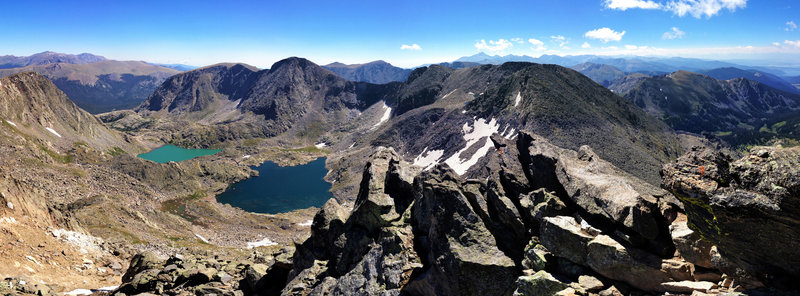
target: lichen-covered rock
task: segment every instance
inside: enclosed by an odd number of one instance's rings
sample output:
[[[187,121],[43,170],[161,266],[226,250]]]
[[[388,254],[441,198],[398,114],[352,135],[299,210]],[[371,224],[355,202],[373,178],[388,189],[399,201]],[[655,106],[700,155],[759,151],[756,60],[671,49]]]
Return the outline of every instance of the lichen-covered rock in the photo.
[[[688,226],[686,220],[677,220],[670,225],[670,230],[673,242],[681,257],[695,265],[707,268],[714,268],[714,267],[711,261],[711,249],[713,245],[704,239],[696,232],[691,230]]]
[[[800,173],[800,148],[758,147],[751,150],[750,154],[736,161],[726,154],[708,149],[696,147],[673,163],[665,165],[663,169],[664,187],[674,193],[685,204],[689,228],[719,248],[719,252],[730,264],[716,264],[722,271],[737,278],[742,285],[753,288],[767,283],[773,286],[800,287],[796,279],[800,277],[800,225]]]
[[[540,271],[533,275],[519,277],[516,282],[517,288],[514,292],[514,296],[535,295],[543,295],[541,296],[555,295],[559,292],[568,288],[569,286],[553,277],[553,276],[545,271]]]

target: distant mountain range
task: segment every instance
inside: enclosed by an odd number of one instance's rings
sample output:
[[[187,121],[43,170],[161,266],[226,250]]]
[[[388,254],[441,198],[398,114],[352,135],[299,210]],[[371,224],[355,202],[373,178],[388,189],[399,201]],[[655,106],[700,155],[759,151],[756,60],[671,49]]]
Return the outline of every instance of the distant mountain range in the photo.
[[[612,90],[630,100],[649,113],[661,119],[677,130],[699,133],[714,133],[721,136],[726,136],[739,131],[757,130],[766,124],[772,124],[774,120],[800,112],[800,95],[779,90],[757,81],[743,78],[720,80],[705,75],[683,71],[679,71],[665,75],[633,78],[610,86]]]
[[[624,72],[640,72],[654,74],[664,74],[682,70],[695,72],[708,69],[732,67],[748,70],[755,70],[779,76],[785,76],[787,68],[754,66],[748,66],[728,62],[690,58],[672,57],[668,58],[633,56],[611,57],[607,56],[587,55],[562,56],[554,55],[543,55],[537,58],[523,55],[489,55],[482,52],[471,56],[461,57],[455,61],[460,62],[473,62],[483,64],[501,64],[506,62],[517,61],[547,64],[554,64],[569,67],[588,62],[596,64],[603,64],[612,66]],[[800,69],[789,69],[799,71]]]
[[[348,65],[337,62],[322,66],[322,67],[331,71],[343,78],[353,81],[381,84],[396,81],[405,81],[412,71],[411,69],[405,69],[394,66],[384,61],[379,60],[363,64],[354,64]]]
[[[12,55],[0,56],[0,69],[16,68],[34,65],[43,65],[56,63],[79,64],[88,64],[108,60],[104,57],[86,53],[78,54],[78,55],[58,53],[49,51],[45,51],[45,52],[34,54],[30,56],[14,56]]]
[[[82,108],[92,113],[99,113],[121,109],[129,109],[138,105],[158,87],[166,78],[181,72],[174,69],[153,65],[139,61],[122,61],[108,60],[103,57],[90,54],[73,55],[50,52],[45,52],[26,57],[4,56],[0,58],[0,77],[4,77],[12,74],[31,71],[41,74],[47,77],[73,101]]]

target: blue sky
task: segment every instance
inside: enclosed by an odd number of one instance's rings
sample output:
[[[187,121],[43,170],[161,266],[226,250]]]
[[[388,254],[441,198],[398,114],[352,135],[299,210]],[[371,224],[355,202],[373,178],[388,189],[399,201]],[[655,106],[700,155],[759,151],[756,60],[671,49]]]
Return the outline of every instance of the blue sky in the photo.
[[[0,11],[0,54],[27,55],[47,50],[69,53],[90,52],[114,59],[204,65],[220,62],[243,62],[264,68],[285,57],[294,56],[306,57],[319,64],[334,62],[359,63],[382,59],[399,66],[411,67],[426,63],[449,61],[481,51],[491,54],[521,54],[535,56],[546,54],[656,55],[726,59],[753,59],[775,64],[800,63],[800,1],[784,0],[615,0],[529,1],[90,1],[29,1],[4,2]]]

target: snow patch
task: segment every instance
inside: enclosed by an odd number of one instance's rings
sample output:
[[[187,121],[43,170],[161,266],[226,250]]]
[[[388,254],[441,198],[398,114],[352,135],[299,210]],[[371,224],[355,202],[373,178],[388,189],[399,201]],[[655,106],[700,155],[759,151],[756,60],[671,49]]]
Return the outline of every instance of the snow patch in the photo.
[[[315,144],[315,147],[319,149],[326,147],[327,145],[326,143],[322,142],[323,143],[319,143]]]
[[[47,130],[58,137],[61,138],[62,136],[53,129],[49,127],[47,127],[46,130]]]
[[[6,202],[8,203],[6,204],[9,209],[14,210],[14,206],[12,202],[8,201],[10,202]]]
[[[308,220],[305,222],[296,224],[299,226],[311,226],[313,222],[313,220]]]
[[[518,90],[518,92],[515,98],[515,102],[514,107],[517,107],[520,102],[522,98],[521,99],[521,94]]]
[[[512,139],[513,136],[516,136],[515,129],[516,128],[511,128],[511,129],[506,135],[502,136],[507,139]]]
[[[376,127],[380,125],[384,122],[390,119],[391,115],[392,108],[387,106],[385,103],[385,102],[382,101],[382,106],[384,110],[384,113],[379,121],[373,126]]]
[[[426,171],[432,168],[439,163],[439,159],[443,156],[445,150],[437,150],[427,151],[427,146],[421,154],[414,159],[413,165],[415,166],[422,167]]]
[[[251,155],[245,155],[241,158],[246,159],[247,159],[251,157]]]
[[[209,244],[209,241],[205,238],[199,234],[194,234],[196,237],[205,243]]]
[[[61,229],[50,229],[49,232],[56,238],[78,247],[80,252],[83,254],[87,254],[89,251],[100,252],[101,248],[100,246],[103,242],[103,239],[78,232]]]
[[[90,295],[94,292],[93,291],[86,289],[78,289],[71,291],[64,294],[65,295]]]
[[[466,110],[462,110],[461,113],[464,114],[468,111]]]
[[[258,241],[250,242],[247,243],[247,248],[250,249],[258,247],[267,246],[271,246],[276,245],[278,244],[272,241],[268,238],[264,238],[264,239]]]
[[[354,147],[356,143],[354,142],[347,148],[350,149]]]
[[[108,292],[116,290],[120,286],[108,286],[106,287],[102,287],[95,290],[97,291],[104,291]]]
[[[442,97],[442,99],[445,99],[446,98],[457,90],[457,88],[453,90]]]
[[[465,147],[454,154],[446,160],[444,162],[454,170],[458,175],[462,175],[468,171],[470,167],[477,163],[479,159],[487,154],[494,146],[490,139],[488,137],[495,133],[497,133],[499,129],[499,125],[493,117],[488,123],[485,119],[481,118],[474,120],[472,127],[471,128],[467,122],[462,127],[462,131],[464,134],[464,139],[467,143]],[[461,154],[484,138],[487,138],[484,145],[477,150],[469,159],[461,159]]]
[[[15,127],[17,126],[15,123],[7,120],[5,122]]]

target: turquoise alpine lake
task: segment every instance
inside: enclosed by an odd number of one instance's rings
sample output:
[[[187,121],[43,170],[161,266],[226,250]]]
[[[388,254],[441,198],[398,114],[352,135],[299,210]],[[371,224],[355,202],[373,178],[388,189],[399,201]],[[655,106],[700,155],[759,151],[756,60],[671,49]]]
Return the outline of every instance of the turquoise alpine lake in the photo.
[[[138,157],[144,159],[153,161],[159,163],[164,163],[172,161],[178,162],[191,159],[202,156],[212,155],[221,151],[217,149],[188,149],[179,147],[172,145],[164,145],[164,146],[144,154],[139,154]]]
[[[272,214],[288,212],[294,210],[312,207],[321,207],[333,195],[329,192],[331,185],[323,179],[327,172],[325,165],[325,158],[319,158],[304,165],[281,167],[272,162],[266,162],[255,168],[259,173],[259,177],[252,177],[228,187],[226,191],[216,197],[218,202],[229,204],[249,212]]]

